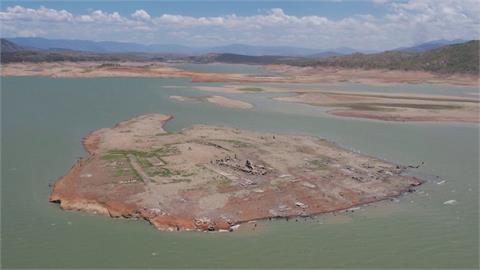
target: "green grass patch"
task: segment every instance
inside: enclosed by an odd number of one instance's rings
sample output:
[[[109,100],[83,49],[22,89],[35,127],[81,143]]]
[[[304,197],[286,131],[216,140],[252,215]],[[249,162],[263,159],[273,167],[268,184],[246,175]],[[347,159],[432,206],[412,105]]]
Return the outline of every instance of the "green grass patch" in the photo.
[[[142,157],[137,157],[137,160],[141,167],[144,168],[149,168],[153,166],[148,160]]]
[[[156,155],[157,157],[164,156],[174,155],[179,153],[179,151],[175,146],[171,145],[167,145],[161,148],[157,149],[156,149],[150,152],[152,155]]]
[[[170,135],[173,133],[171,132],[165,132],[163,133],[156,133],[155,136],[163,136]]]
[[[88,73],[93,71],[93,69],[92,68],[89,68],[85,69],[79,72],[82,73]]]
[[[349,108],[353,110],[370,111],[377,111],[388,112],[395,111],[395,109],[393,108],[387,108],[374,105],[376,104],[364,103],[347,103],[345,104],[334,104],[330,106],[335,107],[344,107]]]
[[[308,162],[308,168],[316,170],[324,170],[328,168],[328,164],[330,163],[330,159],[325,157],[326,158],[321,158],[309,161]]]
[[[121,154],[112,153],[108,153],[104,155],[101,158],[104,160],[117,160],[124,159],[125,157],[125,155]]]
[[[185,177],[187,177],[195,175],[196,174],[191,172],[185,171],[180,171],[180,176]]]
[[[217,139],[217,141],[220,141],[229,143],[233,145],[234,147],[239,148],[249,147],[253,147],[253,144],[246,142],[238,140],[228,139]]]
[[[120,155],[125,157],[130,154],[131,154],[137,157],[145,157],[149,156],[149,152],[142,151],[138,150],[120,149],[115,149],[108,151],[107,155]]]
[[[238,88],[237,90],[247,92],[260,92],[265,91],[261,88],[257,87],[246,87],[242,88]]]
[[[441,110],[458,109],[463,107],[458,105],[437,104],[417,104],[397,103],[388,103],[386,104],[380,104],[377,106],[390,107],[413,108],[414,109],[424,109]]]
[[[212,181],[215,186],[220,189],[229,187],[231,185],[232,181],[232,180],[226,177],[222,176],[219,177]]]
[[[127,168],[123,168],[119,167],[121,168],[116,168],[115,174],[113,174],[117,177],[125,176],[130,175],[132,174],[131,170]]]
[[[169,169],[164,167],[159,167],[161,168],[156,168],[147,172],[150,176],[171,177],[170,176],[178,175],[176,171],[173,171]]]
[[[169,145],[164,146],[164,147],[152,150],[153,151],[145,151],[126,149],[114,149],[107,152],[108,153],[101,157],[107,159],[118,159],[123,158],[130,154],[136,157],[138,158],[136,159],[158,156],[156,157],[165,156],[176,154],[178,153],[178,149],[175,146]]]
[[[184,182],[189,183],[193,180],[189,179],[185,178],[186,179],[173,179],[172,178],[171,183],[180,183]]]
[[[151,176],[170,177],[175,176],[187,177],[192,176],[195,174],[193,173],[182,170],[171,170],[165,167],[152,167],[151,170],[147,171],[147,173],[150,177]]]
[[[391,112],[397,110],[394,108],[401,108],[424,109],[439,110],[458,109],[463,107],[458,105],[438,104],[420,104],[398,103],[346,103],[344,104],[334,104],[330,106],[335,107],[346,107],[354,110],[371,111],[378,111]]]

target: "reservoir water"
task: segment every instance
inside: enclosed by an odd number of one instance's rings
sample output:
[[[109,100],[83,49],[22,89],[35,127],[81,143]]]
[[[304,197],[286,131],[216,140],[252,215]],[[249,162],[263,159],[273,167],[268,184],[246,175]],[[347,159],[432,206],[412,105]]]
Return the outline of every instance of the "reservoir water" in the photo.
[[[324,114],[323,110],[312,106],[273,101],[270,94],[229,94],[229,96],[252,102],[256,107],[252,110],[228,109],[205,103],[184,103],[171,100],[169,95],[206,95],[210,93],[191,89],[195,85],[186,79],[119,78],[61,79],[28,77],[7,77],[1,81],[2,134],[1,143],[1,255],[4,268],[227,268],[479,268],[479,236],[479,125],[462,124],[394,123],[333,117]],[[93,129],[110,126],[134,116],[152,112],[175,115],[175,119],[165,127],[170,131],[176,131],[194,124],[215,124],[254,130],[317,135],[334,141],[347,148],[402,164],[426,163],[417,173],[433,176],[414,193],[403,196],[397,200],[381,202],[362,207],[353,213],[328,214],[312,219],[265,221],[255,231],[243,230],[233,233],[161,232],[142,221],[108,218],[84,213],[63,211],[48,201],[49,185],[68,170],[78,157],[86,155],[80,140]],[[443,205],[447,200],[457,200],[456,205]],[[446,86],[440,86],[444,95]],[[362,85],[363,92],[369,86]]]

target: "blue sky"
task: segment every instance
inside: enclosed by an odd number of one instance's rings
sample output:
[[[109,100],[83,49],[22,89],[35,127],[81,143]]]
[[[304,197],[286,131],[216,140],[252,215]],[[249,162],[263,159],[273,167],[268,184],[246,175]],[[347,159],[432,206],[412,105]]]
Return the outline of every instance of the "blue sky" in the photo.
[[[143,9],[148,11],[150,15],[158,16],[164,13],[185,15],[192,16],[219,16],[227,14],[246,15],[250,15],[274,8],[282,8],[286,13],[298,16],[312,15],[313,14],[325,16],[329,18],[336,19],[344,18],[357,14],[381,14],[387,11],[386,5],[378,5],[371,1],[261,1],[202,1],[198,0],[182,1],[10,1],[2,0],[2,10],[9,6],[19,5],[30,8],[38,8],[42,6],[55,9],[65,9],[73,13],[83,13],[97,9],[109,12],[118,12],[123,15],[128,15],[139,9]]]
[[[478,0],[376,0],[354,1],[339,0],[319,1],[14,1],[2,0],[0,10],[1,37],[28,36],[74,39],[107,40],[143,43],[175,43],[192,46],[212,46],[239,43],[258,45],[281,45],[306,47],[322,49],[338,47],[352,47],[358,49],[388,49],[436,39],[478,39],[480,26],[480,5]]]

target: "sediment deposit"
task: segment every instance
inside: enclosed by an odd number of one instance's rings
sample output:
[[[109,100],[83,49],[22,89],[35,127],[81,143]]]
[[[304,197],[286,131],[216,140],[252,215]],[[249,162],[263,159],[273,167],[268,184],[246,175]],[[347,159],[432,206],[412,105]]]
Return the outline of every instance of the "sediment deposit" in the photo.
[[[296,96],[280,97],[275,97],[276,100],[291,102],[302,103],[329,108],[328,113],[338,116],[373,119],[387,121],[406,121],[455,122],[480,123],[479,98],[470,96],[450,96],[395,93],[397,94],[376,93],[370,92],[366,93],[337,91],[337,92],[318,91],[316,92],[298,92]]]

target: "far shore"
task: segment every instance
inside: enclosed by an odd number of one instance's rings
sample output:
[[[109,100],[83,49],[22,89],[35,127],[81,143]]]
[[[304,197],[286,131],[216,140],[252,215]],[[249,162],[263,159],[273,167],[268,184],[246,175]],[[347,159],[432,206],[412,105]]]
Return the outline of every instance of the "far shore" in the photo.
[[[191,78],[193,82],[258,83],[333,83],[348,82],[383,85],[393,83],[410,83],[415,84],[420,83],[443,84],[466,86],[477,86],[479,82],[479,76],[463,74],[437,74],[420,71],[374,70],[369,70],[334,68],[323,68],[299,67],[284,65],[265,65],[266,69],[275,71],[279,76],[256,75],[227,73],[211,73],[183,70],[167,63],[153,62],[126,62],[116,63],[94,62],[45,62],[33,63],[23,62],[2,64],[1,76],[33,76],[79,78],[106,77],[130,77]]]

